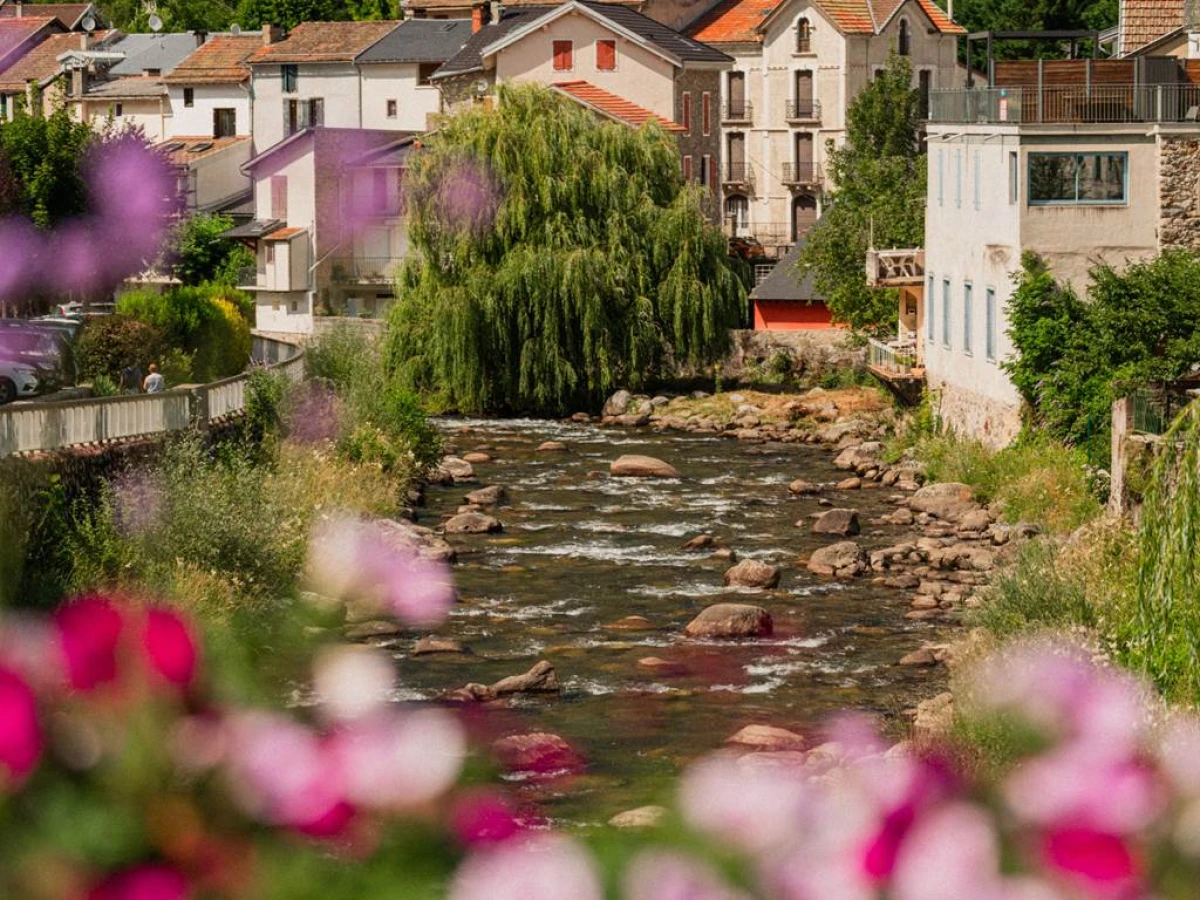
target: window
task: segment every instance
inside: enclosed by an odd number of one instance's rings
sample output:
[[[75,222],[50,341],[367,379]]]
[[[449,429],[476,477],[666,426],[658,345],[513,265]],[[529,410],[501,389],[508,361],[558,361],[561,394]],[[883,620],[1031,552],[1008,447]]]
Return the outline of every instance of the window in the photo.
[[[937,201],[939,206],[944,206],[944,180],[945,168],[944,149],[939,149],[937,155]]]
[[[388,171],[383,168],[377,168],[372,170],[371,200],[373,212],[380,216],[388,211],[389,204],[388,199]]]
[[[293,64],[286,64],[281,66],[281,71],[282,89],[284,93],[292,93],[296,92],[298,84],[298,66]]]
[[[710,134],[711,130],[711,96],[709,92],[702,93],[702,134],[706,136]]]
[[[386,118],[397,118],[397,101],[394,99],[388,99],[386,102]]]
[[[596,40],[596,69],[602,71],[612,71],[616,69],[616,40]]]
[[[961,149],[955,149],[955,204],[957,208],[961,208],[963,199],[963,153]]]
[[[275,261],[275,242],[267,242],[265,246],[265,260],[267,265],[274,265]]]
[[[433,75],[442,64],[434,62],[435,63],[420,63],[418,66],[418,86],[429,86]]]
[[[977,149],[974,153],[974,165],[973,169],[974,179],[973,185],[974,189],[974,207],[976,211],[981,210],[981,151]]]
[[[194,89],[189,87],[183,89],[183,107],[190,108],[194,107]]]
[[[943,344],[948,350],[951,346],[951,283],[949,278],[944,278],[942,284],[942,338]]]
[[[324,125],[323,106],[323,98],[312,98],[307,101],[308,111],[307,123],[308,127],[318,127]]]
[[[807,18],[801,18],[797,20],[796,29],[796,53],[811,53],[811,24]]]
[[[123,116],[123,104],[119,102],[114,105],[114,116],[119,117]]]
[[[556,40],[552,42],[553,64],[554,71],[569,71],[573,69],[573,42],[568,40]]]
[[[986,307],[985,312],[986,317],[985,350],[987,359],[993,362],[996,358],[996,300],[994,288],[988,287],[986,291],[985,300]]]
[[[969,282],[965,282],[963,288],[963,349],[966,354],[972,354],[972,340],[973,318],[972,308],[973,302],[973,285]]]
[[[911,55],[911,34],[909,24],[906,19],[902,19],[899,26],[898,45],[898,55],[906,57]]]
[[[716,178],[712,168],[712,159],[710,155],[704,155],[701,159],[701,166],[700,181],[703,186],[710,187],[715,187]]]
[[[7,109],[8,101],[7,95],[0,94],[0,120],[6,120],[8,111]]]
[[[286,220],[288,213],[288,185],[286,176],[271,176],[269,180],[271,203],[271,218]]]
[[[1124,204],[1127,200],[1128,153],[1029,153],[1029,181],[1028,196],[1030,205],[1086,204]]]
[[[690,133],[691,129],[691,96],[690,92],[684,92],[682,95],[681,107],[682,105],[681,124],[685,131]]]
[[[685,183],[690,183],[692,179],[692,159],[691,155],[685,155],[682,160],[682,167],[683,179]]]
[[[233,137],[237,134],[236,121],[236,108],[215,108],[213,112],[213,138]]]
[[[1016,205],[1019,201],[1019,157],[1017,152],[1009,152],[1009,171],[1008,175],[1009,183],[1009,201],[1010,205]]]
[[[926,330],[926,334],[927,342],[932,343],[935,337],[934,320],[934,315],[936,299],[935,292],[935,278],[931,272],[928,277],[926,300],[925,304]]]

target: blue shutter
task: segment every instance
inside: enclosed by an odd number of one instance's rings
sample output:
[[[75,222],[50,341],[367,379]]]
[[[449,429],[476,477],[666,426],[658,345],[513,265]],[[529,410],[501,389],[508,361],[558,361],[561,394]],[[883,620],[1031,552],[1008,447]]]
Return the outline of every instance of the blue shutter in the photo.
[[[973,298],[973,287],[971,283],[964,283],[963,294],[963,350],[968,354],[972,352],[972,340],[973,318],[972,312]]]
[[[996,360],[996,337],[995,333],[996,325],[995,290],[989,287],[986,291],[986,355],[989,360]]]

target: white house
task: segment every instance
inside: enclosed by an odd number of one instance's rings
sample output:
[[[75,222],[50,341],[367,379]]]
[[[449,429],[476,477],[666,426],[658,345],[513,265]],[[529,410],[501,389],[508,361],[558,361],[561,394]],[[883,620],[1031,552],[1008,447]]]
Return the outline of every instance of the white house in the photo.
[[[169,137],[194,137],[223,138],[251,135],[251,112],[250,69],[245,60],[262,45],[261,33],[255,32],[236,34],[211,35],[169,73],[161,78],[167,89],[172,118]]]
[[[471,21],[464,19],[440,21],[411,19],[403,22],[355,59],[362,78],[362,114],[364,127],[415,132],[429,130],[431,117],[441,112],[441,93],[430,78],[440,65],[455,55],[471,36]]]
[[[926,97],[933,88],[954,86],[957,71],[956,40],[964,31],[930,0],[723,0],[689,27],[686,33],[731,55],[736,61],[722,84],[721,113],[725,166],[721,174],[726,222],[731,234],[755,238],[779,255],[817,220],[829,175],[824,168],[827,142],[841,143],[845,137],[847,107],[894,52],[909,58],[913,69],[913,83]]]

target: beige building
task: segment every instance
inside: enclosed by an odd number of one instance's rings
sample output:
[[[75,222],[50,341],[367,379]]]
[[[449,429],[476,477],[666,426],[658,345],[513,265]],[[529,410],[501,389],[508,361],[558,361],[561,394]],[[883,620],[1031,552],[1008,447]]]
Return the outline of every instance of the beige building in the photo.
[[[731,235],[754,238],[779,255],[816,222],[829,181],[825,164],[827,143],[844,141],[847,107],[895,51],[911,60],[914,83],[925,95],[936,88],[953,86],[957,75],[956,39],[963,31],[929,0],[724,0],[687,29],[688,34],[733,56],[736,62],[722,84],[721,113],[724,166],[721,175],[725,220]]]
[[[1200,5],[1193,0],[1120,0],[1117,53],[1121,56],[1170,56],[1183,59],[1200,59]]]

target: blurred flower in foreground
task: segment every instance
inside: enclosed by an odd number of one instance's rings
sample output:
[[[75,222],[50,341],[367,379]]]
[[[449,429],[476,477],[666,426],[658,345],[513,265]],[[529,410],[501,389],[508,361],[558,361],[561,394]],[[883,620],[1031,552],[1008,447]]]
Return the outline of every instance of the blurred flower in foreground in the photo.
[[[346,516],[339,516],[323,523],[314,530],[309,550],[307,578],[312,589],[321,595],[335,599],[352,601],[374,611],[386,611],[408,625],[422,628],[437,624],[445,618],[456,598],[448,566],[444,562],[424,558],[400,542],[384,523],[365,521]]]
[[[495,791],[478,789],[460,796],[451,810],[449,824],[450,830],[460,843],[466,846],[497,843],[507,840],[522,832],[522,827],[511,805],[503,795]]]
[[[88,893],[87,900],[186,900],[192,895],[185,877],[175,869],[159,865],[145,865],[107,878]]]
[[[14,671],[0,666],[0,790],[19,786],[35,767],[41,754],[42,742],[36,699],[32,689],[24,679]]]
[[[539,834],[476,850],[460,867],[452,881],[448,895],[449,900],[575,900],[602,900],[604,894],[595,865],[588,852],[576,840],[557,834]]]
[[[677,853],[659,850],[644,851],[633,860],[625,875],[624,897],[628,900],[748,900],[748,895],[733,889],[723,882],[709,866],[699,860]]]

